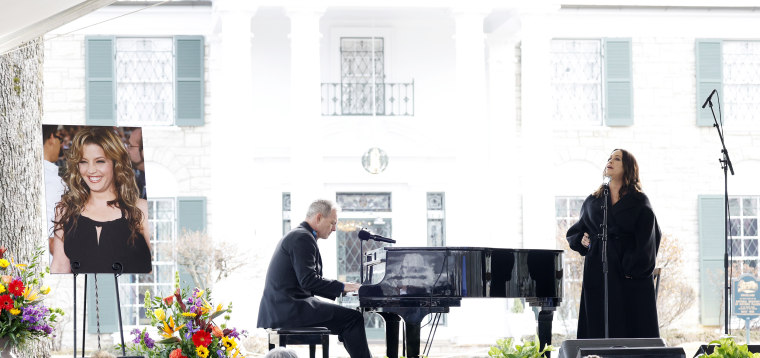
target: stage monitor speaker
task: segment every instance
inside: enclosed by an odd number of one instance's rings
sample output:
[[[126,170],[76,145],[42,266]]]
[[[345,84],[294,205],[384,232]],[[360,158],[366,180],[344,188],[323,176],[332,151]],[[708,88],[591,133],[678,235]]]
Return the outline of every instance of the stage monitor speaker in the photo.
[[[697,357],[701,355],[707,355],[712,354],[716,345],[701,345],[693,357]],[[748,347],[749,352],[754,353],[760,353],[760,345],[755,345],[750,344]]]
[[[619,347],[613,348],[580,348],[576,358],[581,358],[590,356],[594,356],[602,358],[620,358],[631,357],[654,358],[686,358],[683,348],[679,347],[627,347],[625,348]]]
[[[559,358],[576,358],[577,355],[580,348],[605,348],[618,347],[622,348],[633,347],[666,347],[665,342],[660,338],[611,338],[607,339],[587,339],[565,340],[561,345],[558,354]]]

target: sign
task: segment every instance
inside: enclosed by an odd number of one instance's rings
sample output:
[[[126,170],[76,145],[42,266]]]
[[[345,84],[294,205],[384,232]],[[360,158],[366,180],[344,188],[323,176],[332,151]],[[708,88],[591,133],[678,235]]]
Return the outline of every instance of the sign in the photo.
[[[751,319],[760,316],[760,285],[757,278],[749,275],[743,275],[733,282],[733,295],[734,311],[737,317],[745,319]]]

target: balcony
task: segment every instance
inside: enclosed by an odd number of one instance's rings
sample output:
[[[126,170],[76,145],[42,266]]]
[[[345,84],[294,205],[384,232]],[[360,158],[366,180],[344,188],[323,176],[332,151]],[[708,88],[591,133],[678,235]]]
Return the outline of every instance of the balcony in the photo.
[[[414,116],[414,81],[406,83],[321,83],[321,115],[326,116]]]

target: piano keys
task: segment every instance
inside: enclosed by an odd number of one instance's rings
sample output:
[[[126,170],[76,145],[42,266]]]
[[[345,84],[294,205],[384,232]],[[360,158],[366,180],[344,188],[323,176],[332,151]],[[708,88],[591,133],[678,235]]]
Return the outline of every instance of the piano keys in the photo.
[[[419,357],[421,320],[428,314],[449,312],[449,307],[459,307],[463,298],[478,297],[525,298],[530,305],[541,307],[538,319],[538,332],[541,345],[550,344],[553,312],[562,300],[562,250],[515,249],[472,247],[384,247],[367,252],[362,285],[358,292],[360,309],[365,312],[376,312],[386,320],[387,357],[394,358],[398,357],[398,322],[403,318],[406,330],[407,357]]]

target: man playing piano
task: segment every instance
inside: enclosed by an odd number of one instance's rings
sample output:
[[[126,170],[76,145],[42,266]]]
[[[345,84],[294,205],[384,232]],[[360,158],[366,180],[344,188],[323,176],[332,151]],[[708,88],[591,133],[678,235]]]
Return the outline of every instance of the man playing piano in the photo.
[[[316,200],[309,207],[305,221],[285,235],[277,245],[267,272],[264,291],[260,304],[257,327],[265,328],[327,327],[343,341],[346,350],[352,358],[370,358],[371,354],[368,347],[362,313],[339,305],[321,300],[314,295],[333,300],[341,294],[358,290],[359,284],[326,279],[322,277],[322,262],[317,243],[317,239],[327,239],[336,229],[338,208],[333,202],[326,200]]]

